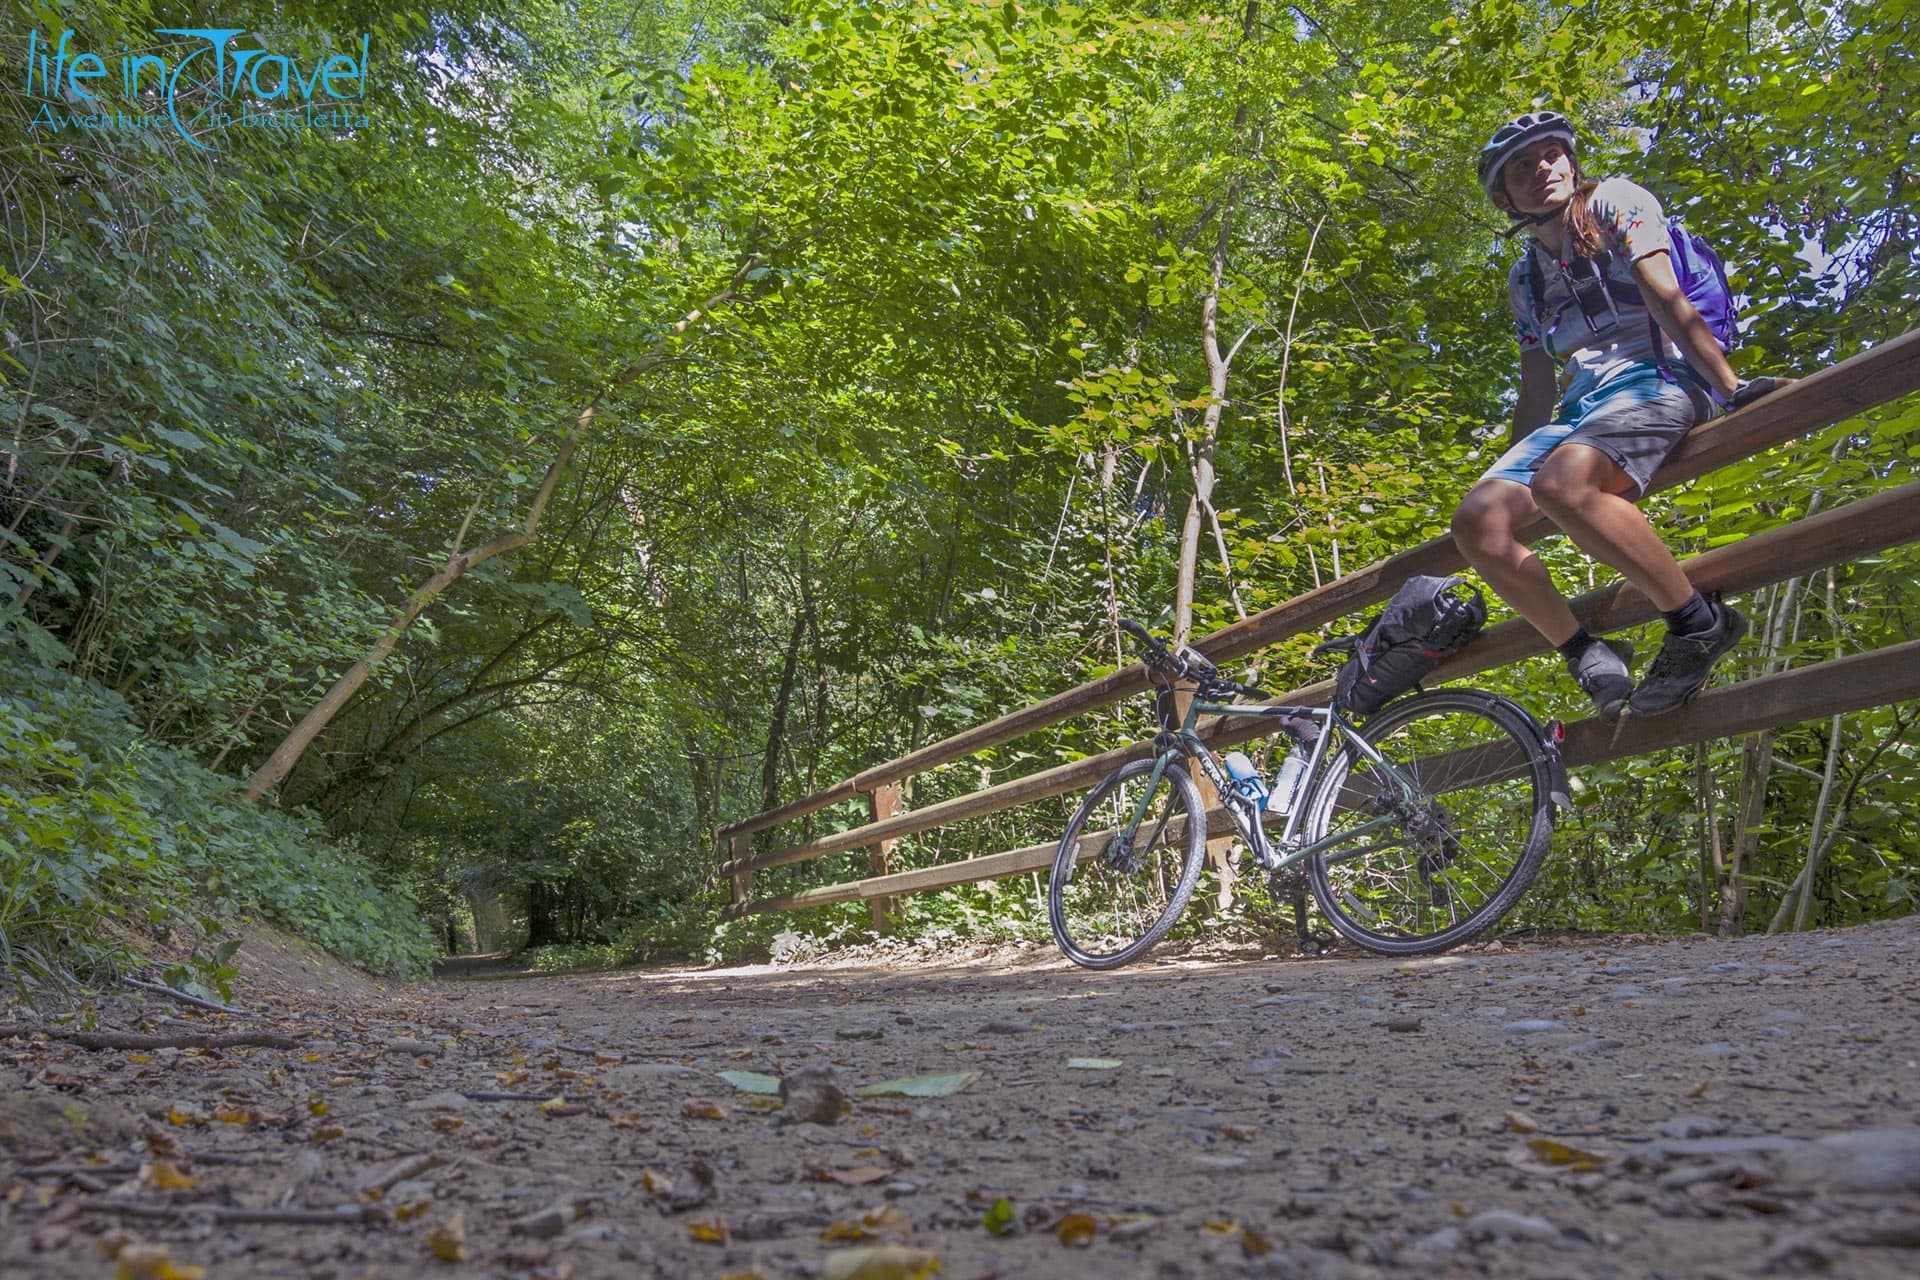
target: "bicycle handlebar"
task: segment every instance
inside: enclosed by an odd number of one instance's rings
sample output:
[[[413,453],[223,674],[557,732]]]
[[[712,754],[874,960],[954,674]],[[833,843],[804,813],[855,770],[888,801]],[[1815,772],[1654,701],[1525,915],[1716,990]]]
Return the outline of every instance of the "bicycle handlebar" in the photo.
[[[1266,690],[1224,676],[1209,658],[1188,646],[1173,647],[1154,636],[1138,621],[1123,618],[1119,620],[1119,627],[1137,639],[1146,651],[1145,663],[1151,671],[1173,679],[1185,678],[1197,681],[1204,697],[1213,698],[1223,694],[1265,700],[1271,696]]]

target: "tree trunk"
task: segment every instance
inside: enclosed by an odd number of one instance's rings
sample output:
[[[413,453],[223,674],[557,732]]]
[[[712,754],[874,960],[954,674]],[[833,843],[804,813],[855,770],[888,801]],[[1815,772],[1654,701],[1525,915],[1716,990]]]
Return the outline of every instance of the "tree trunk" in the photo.
[[[695,838],[699,849],[706,850],[712,847],[717,808],[717,767],[695,734],[688,732],[682,735],[685,756],[688,762],[690,783],[695,810]]]
[[[556,896],[544,882],[534,882],[527,889],[528,927],[527,948],[557,944],[560,940],[556,924]]]
[[[1761,825],[1765,816],[1766,791],[1771,771],[1772,746],[1777,730],[1767,729],[1748,737],[1742,746],[1741,769],[1737,796],[1735,838],[1720,896],[1721,913],[1719,933],[1723,937],[1734,937],[1743,934],[1747,894],[1744,870],[1757,852]]]
[[[1831,841],[1824,829],[1831,823],[1836,826],[1831,807],[1835,776],[1843,738],[1844,716],[1836,715],[1832,721],[1822,784],[1809,838],[1806,864],[1802,873],[1802,885],[1794,917],[1793,929],[1798,932],[1806,927],[1816,879],[1822,858]],[[1826,571],[1825,604],[1829,625],[1833,627],[1835,656],[1842,656],[1846,650],[1836,604],[1836,570],[1830,566]]]
[[[248,779],[243,795],[254,802],[282,783],[308,747],[350,701],[428,605],[475,566],[534,542],[539,535],[541,522],[557,485],[594,425],[600,405],[614,392],[623,388],[660,362],[684,333],[733,296],[755,263],[751,258],[742,264],[726,287],[675,324],[646,355],[628,365],[610,384],[582,409],[560,443],[519,529],[498,537],[468,552],[455,551],[444,567],[413,591],[371,648],[348,668]]]
[[[796,679],[799,653],[809,622],[806,608],[803,604],[796,612],[785,652],[782,673],[769,725],[768,734],[762,759],[761,784],[761,812],[775,808],[779,801],[779,763],[785,741],[786,725]],[[800,572],[806,573],[804,561]]]
[[[1799,874],[1786,891],[1769,926],[1769,933],[1778,932],[1798,903],[1795,930],[1804,927],[1813,881],[1845,822],[1855,792],[1874,772],[1881,757],[1904,739],[1907,731],[1920,716],[1920,708],[1910,714],[1896,714],[1886,734],[1854,771],[1850,780],[1828,807],[1837,760],[1842,718],[1836,717],[1829,744],[1828,765],[1822,784],[1821,812],[1817,812],[1807,858]]]
[[[1700,928],[1703,933],[1710,931],[1712,906],[1725,871],[1724,851],[1706,743],[1695,745],[1696,781],[1701,814],[1700,849]]]
[[[1228,183],[1210,262],[1209,286],[1202,300],[1202,339],[1211,395],[1203,416],[1201,437],[1193,449],[1193,488],[1180,540],[1173,638],[1176,644],[1186,644],[1191,637],[1200,541],[1203,535],[1203,516],[1212,510],[1211,498],[1216,479],[1213,460],[1227,395],[1232,352],[1222,352],[1218,330],[1219,308],[1240,184],[1237,174]],[[1208,859],[1218,878],[1217,907],[1223,911],[1232,906],[1236,878],[1230,855],[1233,839],[1226,837],[1208,843]],[[1205,801],[1212,806],[1218,799],[1207,780],[1195,773]],[[1233,132],[1237,138],[1244,128],[1248,111],[1243,103],[1236,111]],[[1248,0],[1246,31],[1251,34],[1257,13],[1257,0]]]

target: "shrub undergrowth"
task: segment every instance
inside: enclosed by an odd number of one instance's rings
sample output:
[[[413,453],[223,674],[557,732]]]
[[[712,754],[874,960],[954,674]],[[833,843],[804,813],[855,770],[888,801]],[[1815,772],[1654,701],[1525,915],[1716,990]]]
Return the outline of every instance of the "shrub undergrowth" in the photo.
[[[120,697],[98,685],[51,671],[7,664],[0,673],[0,965],[24,994],[110,976],[134,959],[110,929],[113,922],[131,918],[160,933],[192,928],[207,906],[222,915],[250,909],[368,970],[404,978],[424,973],[436,949],[410,894],[351,845],[318,835],[297,816],[239,802],[232,783],[189,757],[144,737]]]

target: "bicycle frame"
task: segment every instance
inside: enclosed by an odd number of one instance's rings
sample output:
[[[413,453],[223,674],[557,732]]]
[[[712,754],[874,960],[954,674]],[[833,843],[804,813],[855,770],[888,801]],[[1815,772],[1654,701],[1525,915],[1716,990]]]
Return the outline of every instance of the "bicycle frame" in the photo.
[[[1168,765],[1182,757],[1194,760],[1222,798],[1222,806],[1263,870],[1278,873],[1326,850],[1352,842],[1395,820],[1391,811],[1309,844],[1298,844],[1296,835],[1306,810],[1305,800],[1319,776],[1335,734],[1394,784],[1402,801],[1411,802],[1420,791],[1395,765],[1376,751],[1334,707],[1228,704],[1195,700],[1191,702],[1174,743],[1162,749],[1126,830],[1132,834],[1145,818],[1147,805]],[[1296,792],[1303,802],[1292,805],[1279,839],[1277,855],[1258,812],[1247,814],[1214,752],[1200,738],[1195,728],[1201,715],[1220,714],[1249,719],[1310,718],[1321,726]]]

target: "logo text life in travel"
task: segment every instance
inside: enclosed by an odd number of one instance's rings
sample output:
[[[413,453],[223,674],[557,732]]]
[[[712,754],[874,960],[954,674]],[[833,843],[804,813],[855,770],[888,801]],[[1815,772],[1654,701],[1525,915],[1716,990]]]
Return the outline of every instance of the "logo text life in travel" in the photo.
[[[116,60],[118,88],[129,102],[150,86],[164,95],[165,117],[184,138],[203,149],[212,150],[190,131],[193,126],[225,127],[234,121],[224,108],[231,98],[243,96],[265,103],[305,104],[307,123],[364,124],[366,117],[334,111],[316,119],[313,107],[364,99],[371,37],[363,34],[359,56],[335,52],[305,69],[292,57],[234,45],[246,28],[168,28],[155,33],[201,42],[173,61],[154,53],[124,53]],[[67,28],[56,41],[43,39],[37,30],[29,32],[26,91],[50,101],[96,101],[111,73],[108,59],[96,53],[72,51],[73,30]],[[156,115],[131,115],[109,109],[61,116],[48,105],[35,114],[35,127],[145,127],[164,122]],[[241,124],[297,124],[294,112],[283,121],[273,114],[247,110],[243,103]],[[204,92],[209,102],[183,121],[180,111],[180,98]]]

